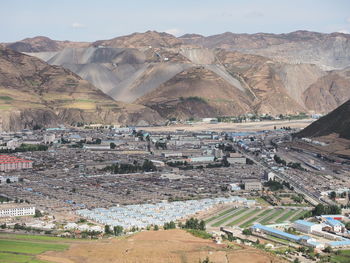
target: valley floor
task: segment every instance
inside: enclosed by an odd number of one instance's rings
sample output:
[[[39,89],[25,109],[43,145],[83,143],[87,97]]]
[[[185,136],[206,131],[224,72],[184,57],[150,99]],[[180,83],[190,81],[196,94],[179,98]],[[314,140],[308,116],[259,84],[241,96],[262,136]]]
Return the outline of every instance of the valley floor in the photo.
[[[287,121],[289,120],[273,121],[252,122],[240,123],[225,123],[223,122],[214,124],[206,123],[181,124],[166,126],[144,127],[143,130],[147,131],[158,132],[162,131],[173,132],[177,130],[196,131],[208,130],[213,131],[227,131],[244,132],[266,130],[273,130],[276,125],[277,130],[282,127],[288,127],[301,129],[304,128],[314,121],[314,119],[304,119],[302,120],[295,120]]]

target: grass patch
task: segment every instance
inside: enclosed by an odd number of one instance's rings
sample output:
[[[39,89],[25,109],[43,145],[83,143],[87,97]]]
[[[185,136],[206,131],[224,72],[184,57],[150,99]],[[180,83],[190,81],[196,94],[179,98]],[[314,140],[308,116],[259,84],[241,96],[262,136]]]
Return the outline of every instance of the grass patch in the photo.
[[[280,215],[281,211],[282,210],[277,209],[274,213],[262,220],[260,223],[264,225],[265,224],[266,224],[271,221],[271,220],[279,215]]]
[[[238,208],[231,208],[227,210],[226,210],[218,215],[211,217],[210,218],[205,220],[205,223],[211,222],[212,221],[227,214],[228,213],[229,213],[235,210],[236,209]]]
[[[9,240],[0,240],[0,248],[2,251],[11,252],[21,253],[34,254],[39,254],[49,250],[56,251],[60,251],[65,249],[68,248],[68,245],[62,244],[43,243],[43,242],[39,243],[37,242]]]
[[[280,223],[284,222],[294,214],[296,213],[296,211],[295,210],[291,210],[289,211],[276,220],[276,223]],[[297,211],[298,214],[300,212],[298,211]]]
[[[262,210],[259,209],[254,209],[256,210],[253,210],[246,214],[238,218],[232,222],[228,224],[228,226],[232,226],[236,225],[245,220],[249,218],[258,212]]]
[[[11,101],[13,100],[13,98],[9,96],[0,96],[0,100]]]
[[[288,245],[290,244],[288,243],[291,243],[286,240],[279,238],[269,235],[266,235],[266,237],[269,237],[267,238],[283,244]]]
[[[0,234],[0,240],[6,239],[17,240],[21,240],[28,241],[26,240],[39,241],[52,241],[50,242],[58,241],[65,242],[71,240],[76,240],[74,239],[58,237],[45,236],[39,235],[24,235],[14,234],[10,234],[4,233],[6,234]]]
[[[11,109],[13,107],[9,105],[0,105],[0,109],[5,110]]]
[[[203,230],[187,229],[186,230],[186,231],[194,236],[205,239],[211,239],[212,237],[212,235]]]
[[[213,227],[217,227],[222,225],[226,222],[232,218],[241,214],[247,211],[249,209],[240,209],[242,210],[238,210],[233,214],[227,217],[226,217],[212,225]]]
[[[50,263],[47,261],[43,261],[36,259],[34,255],[23,255],[19,254],[7,253],[0,252],[0,262],[5,263]]]
[[[67,242],[69,239],[44,236],[24,235],[0,234],[0,263],[47,263],[49,262],[36,259],[36,255],[40,254],[47,251],[60,251],[64,250],[68,248],[69,244],[64,244],[63,241]]]
[[[268,209],[270,210],[266,210],[259,214],[255,217],[247,221],[243,224],[238,227],[245,228],[253,224],[254,222],[259,220],[259,218],[263,217],[268,214],[268,213],[272,211],[272,209]]]
[[[301,212],[296,214],[296,215],[291,218],[290,221],[292,222],[301,218],[310,211],[306,210],[301,210]]]

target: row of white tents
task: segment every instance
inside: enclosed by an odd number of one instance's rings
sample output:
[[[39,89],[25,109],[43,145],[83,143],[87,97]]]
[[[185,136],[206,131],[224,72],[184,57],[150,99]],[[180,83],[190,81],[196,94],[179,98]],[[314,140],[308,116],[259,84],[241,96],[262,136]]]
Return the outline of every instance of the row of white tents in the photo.
[[[78,215],[89,219],[101,224],[113,226],[121,226],[126,229],[133,228],[131,227],[145,228],[152,225],[162,225],[167,222],[183,219],[202,211],[208,210],[216,205],[221,204],[231,203],[234,205],[240,206],[244,205],[247,206],[254,205],[255,201],[236,196],[232,196],[227,198],[220,198],[169,202],[164,202],[153,204],[142,204],[122,206],[112,207],[108,209],[104,208],[98,208],[91,210],[85,209],[76,211]]]

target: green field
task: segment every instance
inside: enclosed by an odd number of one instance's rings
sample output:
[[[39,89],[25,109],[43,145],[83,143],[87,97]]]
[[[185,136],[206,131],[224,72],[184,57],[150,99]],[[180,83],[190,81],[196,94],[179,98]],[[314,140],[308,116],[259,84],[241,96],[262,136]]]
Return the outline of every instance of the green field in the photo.
[[[222,219],[214,224],[212,225],[215,227],[221,226],[222,225],[226,222],[233,218],[234,217],[239,215],[247,211],[249,209],[239,209],[237,210],[236,211],[236,212]]]
[[[232,222],[228,224],[228,226],[232,226],[236,225],[245,220],[256,214],[258,212],[262,210],[259,209],[255,209],[249,212],[250,213],[245,214],[242,216],[238,218]]]
[[[289,211],[276,220],[276,223],[282,223],[284,222],[293,215],[297,212],[299,211],[291,210]]]
[[[264,217],[265,216],[273,210],[271,209],[267,209],[269,210],[264,210],[263,212],[259,214],[255,217],[252,218],[239,226],[239,227],[244,228],[245,228],[252,225],[255,222],[260,218]]]
[[[212,221],[229,213],[235,210],[237,208],[231,208],[227,210],[226,210],[218,215],[216,215],[210,218],[205,220],[205,223],[211,222]]]
[[[286,222],[292,222],[300,218],[308,212],[308,210],[301,209],[293,209],[288,207],[278,208],[270,208],[266,207],[258,208],[252,208],[242,207],[240,208],[232,208],[228,209],[226,208],[222,210],[217,212],[217,214],[206,219],[205,220],[208,226],[214,227],[229,226],[238,226],[242,228],[245,228],[250,226],[256,222],[264,225],[269,224],[278,224]]]
[[[0,234],[0,263],[47,263],[47,261],[43,261],[36,259],[36,255],[40,254],[47,251],[61,251],[67,249],[69,246],[69,239],[59,238],[44,236],[21,235],[7,234]]]
[[[304,210],[303,209],[300,213],[294,214],[296,215],[292,217],[291,220],[292,221],[298,220],[298,219],[302,218],[305,214],[309,212],[310,211]]]
[[[350,250],[340,250],[338,255],[335,254],[331,256],[331,257],[329,262],[334,263],[349,263],[350,261]]]
[[[274,212],[274,213],[267,217],[263,219],[260,223],[264,225],[265,224],[269,223],[270,222],[279,215],[281,214],[282,210],[278,209]]]

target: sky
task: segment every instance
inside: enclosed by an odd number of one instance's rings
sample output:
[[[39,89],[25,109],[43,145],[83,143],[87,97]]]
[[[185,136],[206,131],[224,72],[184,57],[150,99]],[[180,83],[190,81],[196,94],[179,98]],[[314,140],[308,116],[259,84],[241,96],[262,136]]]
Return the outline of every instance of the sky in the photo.
[[[89,41],[108,39],[137,32],[144,32],[148,30],[156,30],[162,32],[167,32],[178,36],[188,33],[195,33],[207,36],[226,32],[243,33],[255,33],[259,32],[274,33],[286,33],[298,30],[305,30],[329,33],[330,32],[350,33],[350,0],[93,0],[0,0],[0,42],[11,42],[34,36],[46,36],[56,40]]]

